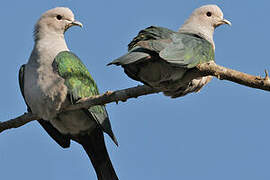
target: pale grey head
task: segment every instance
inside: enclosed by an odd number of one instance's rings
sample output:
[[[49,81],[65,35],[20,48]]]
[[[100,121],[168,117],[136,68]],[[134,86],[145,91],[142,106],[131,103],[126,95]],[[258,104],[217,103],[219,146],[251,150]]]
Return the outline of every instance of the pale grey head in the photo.
[[[194,10],[190,16],[185,22],[179,30],[181,32],[188,32],[195,33],[202,36],[203,37],[209,41],[214,44],[213,39],[213,35],[215,28],[221,25],[226,24],[231,25],[231,22],[223,18],[223,13],[220,8],[216,5],[204,5]]]
[[[34,32],[34,36],[35,40],[37,40],[48,34],[57,35],[63,36],[63,35],[68,28],[72,26],[78,26],[82,27],[82,23],[79,23],[81,22],[75,20],[73,12],[68,8],[64,7],[57,7],[55,8],[47,11],[42,15],[38,21],[35,26]]]

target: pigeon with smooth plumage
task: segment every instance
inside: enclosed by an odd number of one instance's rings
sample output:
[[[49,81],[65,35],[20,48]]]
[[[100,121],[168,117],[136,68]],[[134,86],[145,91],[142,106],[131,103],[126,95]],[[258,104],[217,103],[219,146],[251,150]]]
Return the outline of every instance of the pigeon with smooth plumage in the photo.
[[[140,31],[138,35],[128,44],[128,53],[120,57],[109,64],[121,65],[124,69],[124,72],[132,79],[143,82],[143,83],[163,92],[165,95],[173,98],[180,97],[192,92],[197,92],[213,78],[209,76],[202,77],[196,68],[198,64],[211,61],[214,61],[214,53],[215,47],[213,39],[213,36],[215,28],[223,24],[227,24],[232,25],[229,21],[223,18],[223,14],[220,8],[215,5],[206,5],[194,10],[190,17],[187,19],[178,32],[173,31],[166,28],[152,26]]]
[[[43,14],[36,24],[34,34],[35,44],[27,64],[21,66],[19,73],[19,80],[21,91],[30,112],[37,115],[42,119],[39,122],[52,138],[62,147],[66,148],[70,146],[70,140],[73,140],[81,144],[88,155],[93,165],[99,180],[116,180],[118,179],[110,159],[105,145],[103,132],[107,133],[117,145],[117,141],[112,131],[111,126],[105,106],[95,106],[88,109],[75,110],[66,112],[61,112],[64,108],[82,98],[99,94],[97,86],[87,69],[81,61],[76,55],[69,51],[64,38],[64,34],[67,29],[72,26],[82,26],[82,24],[74,19],[74,15],[70,9],[62,7],[58,7],[48,11]]]

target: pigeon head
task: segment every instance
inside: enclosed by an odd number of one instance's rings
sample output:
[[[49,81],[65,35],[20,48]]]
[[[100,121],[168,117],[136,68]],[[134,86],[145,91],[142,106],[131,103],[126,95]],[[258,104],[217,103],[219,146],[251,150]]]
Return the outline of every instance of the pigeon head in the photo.
[[[231,25],[231,22],[225,19],[224,19],[222,10],[216,5],[204,5],[194,10],[190,16],[185,22],[179,30],[181,32],[194,33],[206,39],[212,43],[213,43],[213,35],[215,28],[221,25],[226,24]]]
[[[42,15],[38,21],[35,26],[34,34],[35,38],[37,36],[41,36],[46,34],[63,35],[68,28],[72,26],[78,26],[82,27],[82,23],[79,22],[74,19],[74,15],[72,11],[68,8],[62,7],[59,7],[49,10]]]
[[[223,18],[223,13],[220,8],[216,5],[207,5],[203,6],[194,10],[190,17],[190,19],[196,19],[199,21],[203,22],[206,25],[204,26],[209,26],[215,28],[219,26],[219,25],[226,24],[231,25],[230,21],[227,20]]]

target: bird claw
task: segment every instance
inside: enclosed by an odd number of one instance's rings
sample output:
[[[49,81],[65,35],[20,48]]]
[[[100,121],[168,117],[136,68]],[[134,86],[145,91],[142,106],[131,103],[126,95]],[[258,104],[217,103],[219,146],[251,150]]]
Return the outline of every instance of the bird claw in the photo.
[[[104,93],[108,96],[112,94],[114,92],[112,91],[107,91]]]
[[[255,80],[261,80],[264,79],[260,76],[257,76],[256,75]]]
[[[265,68],[265,76],[264,80],[269,80],[269,75],[267,70]]]

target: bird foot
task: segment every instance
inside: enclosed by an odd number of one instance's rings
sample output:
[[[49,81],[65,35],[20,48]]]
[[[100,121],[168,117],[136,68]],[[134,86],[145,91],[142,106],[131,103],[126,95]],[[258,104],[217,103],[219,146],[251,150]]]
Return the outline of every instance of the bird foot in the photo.
[[[108,96],[114,93],[112,92],[114,91],[107,91],[104,93]]]
[[[269,80],[269,75],[267,70],[265,68],[265,76],[264,80]]]

